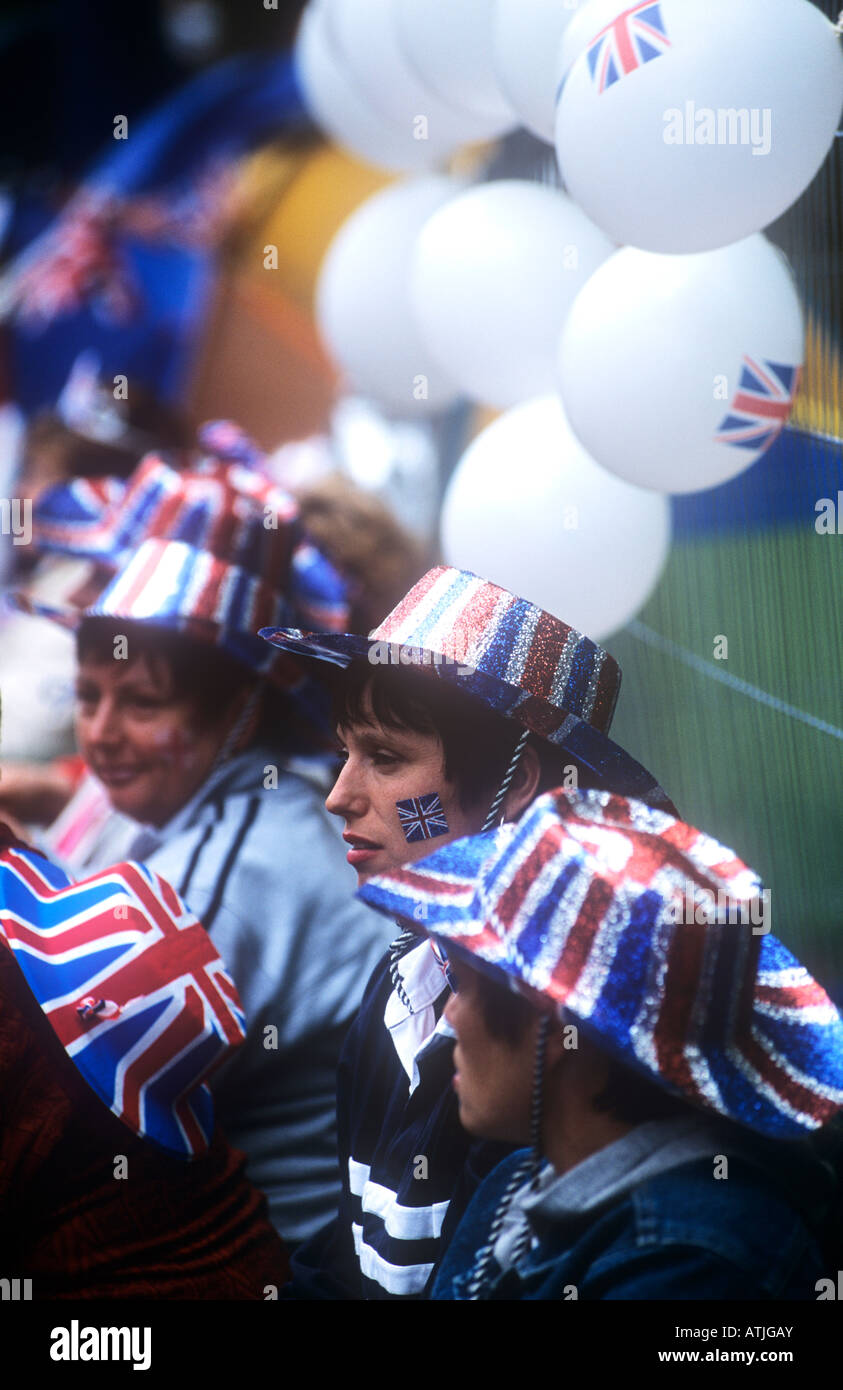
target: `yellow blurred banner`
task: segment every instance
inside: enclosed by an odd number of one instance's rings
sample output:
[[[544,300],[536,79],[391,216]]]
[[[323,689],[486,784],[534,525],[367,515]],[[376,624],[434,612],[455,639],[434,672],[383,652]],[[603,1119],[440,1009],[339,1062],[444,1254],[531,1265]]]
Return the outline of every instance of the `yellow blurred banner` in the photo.
[[[267,286],[310,310],[319,268],[331,241],[343,223],[362,202],[392,181],[392,177],[356,161],[332,146],[319,145],[294,155],[287,151],[264,150],[252,158],[244,168],[244,196],[253,211],[237,246],[236,265],[247,274],[263,272],[265,248],[270,245],[277,249],[277,268]]]
[[[843,376],[840,354],[829,333],[812,314],[807,318],[805,360],[802,380],[791,418],[791,423],[805,430],[839,439],[843,437],[841,401],[841,383]]]

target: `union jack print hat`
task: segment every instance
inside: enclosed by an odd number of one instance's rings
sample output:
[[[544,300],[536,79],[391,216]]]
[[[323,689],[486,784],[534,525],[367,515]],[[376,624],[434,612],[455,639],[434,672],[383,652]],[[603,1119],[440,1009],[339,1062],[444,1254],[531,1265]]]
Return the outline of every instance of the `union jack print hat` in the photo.
[[[126,482],[118,478],[104,477],[80,478],[45,488],[34,501],[32,516],[33,540],[39,549],[82,558],[98,558],[104,517],[119,504],[126,491]]]
[[[655,808],[601,791],[556,790],[539,797],[516,824],[452,842],[422,860],[366,881],[357,892],[369,904],[442,941],[449,956],[463,954],[472,964],[575,1022],[617,1059],[690,1102],[776,1138],[793,1138],[824,1125],[843,1104],[843,1020],[827,994],[782,944],[765,929],[761,881],[733,852],[698,830]]]
[[[254,442],[232,421],[212,421],[201,427],[198,438],[204,454],[191,468],[175,467],[169,455],[146,454],[128,481],[78,479],[47,490],[33,510],[33,538],[39,548],[88,559],[117,572],[126,566],[141,543],[149,539],[180,541],[248,571],[255,569],[255,551],[265,561],[267,579],[283,590],[294,616],[291,621],[323,626],[338,632],[348,623],[349,603],[345,581],[301,529],[297,501],[262,472],[265,457]]]
[[[348,624],[349,606],[345,580],[300,527],[296,500],[246,462],[249,442],[236,427],[219,421],[199,436],[231,455],[206,457],[195,469],[178,471],[163,457],[151,455],[142,460],[119,500],[88,530],[84,546],[74,551],[109,567],[114,573],[93,604],[85,608],[46,606],[25,590],[10,596],[15,606],[75,629],[84,618],[105,617],[156,624],[220,646],[248,668],[302,694],[302,710],[318,703],[314,686],[294,660],[278,658],[257,636],[258,628],[269,623],[313,623],[337,632]]]
[[[609,788],[674,810],[666,794],[648,771],[607,736],[621,685],[620,666],[608,652],[552,614],[471,573],[449,567],[437,567],[426,573],[369,636],[279,628],[264,628],[259,635],[283,650],[347,667],[354,659],[377,665],[411,665],[433,676],[456,683],[463,691],[550,742],[564,747],[590,767]]]
[[[125,862],[75,884],[56,866],[26,847],[5,845],[0,850],[0,949],[10,949],[45,1017],[76,1068],[109,1109],[134,1132],[186,1160],[206,1151],[214,1128],[213,1100],[205,1080],[244,1038],[244,1016],[237,990],[205,929],[168,884],[144,865]]]

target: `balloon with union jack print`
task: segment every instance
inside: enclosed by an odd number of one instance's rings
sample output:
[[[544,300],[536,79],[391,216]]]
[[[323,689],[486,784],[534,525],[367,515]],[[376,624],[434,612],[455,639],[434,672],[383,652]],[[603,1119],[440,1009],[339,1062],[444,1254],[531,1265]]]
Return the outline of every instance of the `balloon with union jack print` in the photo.
[[[788,421],[799,385],[804,335],[802,313],[795,285],[783,255],[760,234],[732,246],[690,256],[666,256],[625,247],[600,266],[576,298],[561,336],[559,358],[561,392],[571,426],[585,448],[604,468],[639,486],[666,493],[694,492],[718,485],[740,474],[774,444]]]

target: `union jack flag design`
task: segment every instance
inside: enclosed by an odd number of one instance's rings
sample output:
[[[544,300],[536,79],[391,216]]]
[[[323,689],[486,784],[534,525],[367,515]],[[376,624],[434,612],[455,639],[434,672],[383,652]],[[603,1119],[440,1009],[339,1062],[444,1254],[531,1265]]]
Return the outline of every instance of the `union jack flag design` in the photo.
[[[419,861],[369,879],[357,892],[365,902],[443,940],[449,957],[466,953],[472,964],[586,1022],[603,1048],[688,1100],[775,1137],[792,1138],[822,1126],[843,1106],[843,1019],[826,992],[768,929],[747,931],[746,921],[757,921],[764,891],[758,876],[726,846],[667,813],[607,792],[557,790],[539,796],[518,822],[449,843]],[[750,913],[744,924],[690,922],[680,904],[688,884],[716,893]]]
[[[43,548],[74,554],[86,554],[94,551],[99,541],[104,519],[119,502],[125,491],[125,484],[121,479],[106,477],[102,478],[79,478],[45,489],[35,501],[33,507],[33,534],[37,544]]]
[[[660,5],[649,0],[625,10],[595,35],[586,51],[590,74],[599,94],[639,67],[663,54],[671,45],[660,10]]]
[[[714,437],[717,442],[754,450],[764,450],[778,438],[790,414],[801,377],[801,367],[763,361],[744,355],[738,388],[730,404],[728,413],[720,423]]]
[[[417,798],[411,798],[399,801],[396,804],[401,825],[408,843],[434,838],[448,833],[449,828],[439,795],[434,793],[430,793]]]
[[[36,250],[22,257],[21,267],[14,279],[12,290],[17,320],[34,330],[40,330],[55,320],[77,311],[86,303],[92,302],[106,322],[122,326],[136,315],[140,307],[140,291],[115,231],[115,208],[113,200],[85,195],[76,200]]]
[[[143,865],[125,862],[74,885],[61,870],[34,852],[6,847],[0,854],[0,940],[12,951],[32,993],[73,1063],[107,1106],[135,1132],[185,1159],[204,1152],[213,1133],[213,1103],[205,1079],[245,1036],[245,1021],[237,990],[204,928],[165,881]]]
[[[137,318],[145,305],[142,289],[128,254],[128,238],[138,238],[141,243],[199,249],[215,249],[238,211],[234,165],[221,161],[185,188],[127,197],[104,187],[85,188],[64,211],[52,228],[20,258],[19,270],[11,276],[9,292],[19,322],[38,330],[90,304],[107,324],[121,326]]]

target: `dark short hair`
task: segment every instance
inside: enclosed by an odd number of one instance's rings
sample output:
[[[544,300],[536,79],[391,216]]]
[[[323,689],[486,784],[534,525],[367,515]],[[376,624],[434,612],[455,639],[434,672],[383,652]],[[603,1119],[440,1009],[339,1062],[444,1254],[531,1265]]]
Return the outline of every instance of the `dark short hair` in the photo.
[[[260,677],[221,648],[186,636],[182,633],[152,624],[102,617],[83,619],[77,633],[77,658],[103,663],[114,659],[115,639],[121,635],[127,638],[129,660],[145,659],[153,670],[166,671],[175,698],[189,700],[193,705],[199,725],[203,727],[213,723],[243,689],[255,685]],[[284,692],[264,683],[260,717],[254,740],[283,752],[293,745],[296,738],[297,720],[290,702]]]
[[[370,712],[384,727],[437,735],[443,747],[445,775],[455,784],[464,809],[486,796],[491,801],[501,783],[523,729],[518,723],[496,712],[449,680],[435,675],[435,669],[415,669],[404,666],[372,666],[356,660],[333,680],[333,704],[335,723],[341,728],[370,721]],[[586,789],[599,785],[592,773],[564,748],[531,734],[529,741],[539,757],[541,768],[540,792],[562,784],[565,766],[575,767],[578,787]]]
[[[592,1102],[594,1109],[621,1123],[632,1125],[679,1116],[695,1110],[689,1103],[605,1053],[608,1066],[608,1074],[605,1085]],[[475,983],[476,994],[484,1023],[490,1035],[516,1048],[536,1019],[536,1008],[525,996],[477,971]],[[454,964],[454,973],[459,981],[459,962]]]
[[[84,619],[77,633],[77,659],[104,663],[114,659],[115,641],[122,636],[126,637],[129,662],[145,659],[154,671],[164,671],[169,679],[175,698],[192,700],[201,721],[206,723],[228,705],[249,678],[247,670],[220,649],[186,638],[183,633],[154,625],[108,618],[93,617]]]
[[[681,1116],[690,1112],[699,1113],[690,1103],[613,1058],[608,1058],[609,1073],[605,1085],[592,1102],[595,1109],[622,1123],[633,1125]]]

